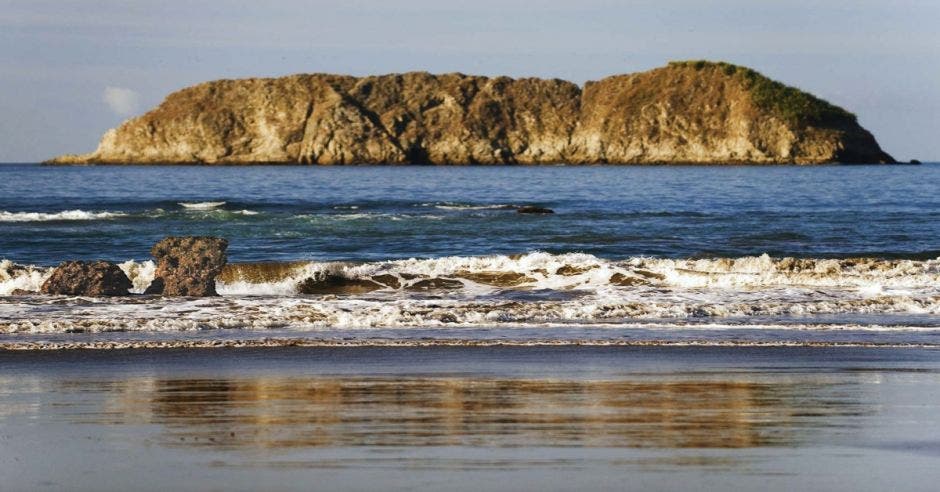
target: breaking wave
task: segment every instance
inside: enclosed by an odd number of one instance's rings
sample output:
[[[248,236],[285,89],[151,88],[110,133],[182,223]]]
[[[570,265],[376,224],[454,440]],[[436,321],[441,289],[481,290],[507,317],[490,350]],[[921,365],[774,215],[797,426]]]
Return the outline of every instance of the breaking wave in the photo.
[[[122,212],[116,212],[102,211],[96,212],[77,209],[58,212],[16,212],[0,211],[0,222],[37,222],[60,221],[82,221],[111,219],[128,216]]]
[[[179,205],[186,209],[197,210],[206,210],[215,209],[225,205],[227,203],[224,201],[209,201],[205,202],[178,202]]]
[[[478,204],[468,203],[446,202],[434,202],[432,203],[423,203],[419,206],[426,207],[431,207],[443,210],[514,210],[518,208],[518,205],[508,204]]]
[[[367,287],[374,291],[443,290],[462,290],[470,294],[491,293],[495,290],[610,291],[667,289],[671,291],[695,292],[712,290],[745,292],[770,289],[810,290],[834,289],[868,295],[892,293],[903,294],[940,288],[940,260],[826,259],[772,258],[767,255],[727,259],[665,259],[638,257],[620,261],[613,261],[582,253],[554,254],[535,252],[523,255],[470,257],[457,256],[432,259],[416,259],[363,263],[337,262],[298,262],[235,264],[228,265],[219,280],[220,293],[235,295],[285,295],[302,293],[301,284],[334,289],[333,294],[343,294],[354,287],[359,290]]]
[[[617,262],[582,253],[557,254],[535,252],[517,256],[451,257],[361,263],[308,261],[228,264],[216,283],[220,298],[180,299],[147,296],[105,299],[13,295],[14,291],[37,291],[53,269],[0,261],[0,300],[0,333],[44,333],[135,331],[173,332],[214,329],[291,330],[457,327],[637,326],[641,323],[689,328],[703,325],[737,327],[751,324],[789,326],[802,330],[839,330],[851,325],[856,330],[940,330],[940,260],[830,259],[773,258],[766,256],[725,259],[665,259],[638,257]],[[154,278],[154,262],[127,261],[119,265],[132,281],[134,293],[142,293]],[[904,323],[884,324],[884,316],[905,318]],[[870,321],[851,321],[860,317]]]
[[[773,258],[767,255],[753,257],[706,259],[667,259],[639,257],[616,261],[581,253],[554,254],[534,252],[528,254],[471,257],[459,256],[360,263],[352,262],[269,262],[228,264],[217,281],[221,295],[244,296],[268,296],[310,294],[360,294],[364,292],[423,292],[436,291],[459,292],[467,296],[487,295],[512,290],[523,292],[592,292],[599,293],[643,291],[647,294],[667,291],[674,294],[701,295],[710,292],[753,294],[769,290],[804,291],[821,297],[826,289],[867,296],[940,293],[940,259],[918,260],[864,258],[830,259]],[[7,295],[14,289],[36,290],[52,269],[45,267],[15,264],[7,259],[0,262],[0,295]],[[131,260],[119,264],[140,292],[152,281],[154,267],[153,261],[137,262]]]

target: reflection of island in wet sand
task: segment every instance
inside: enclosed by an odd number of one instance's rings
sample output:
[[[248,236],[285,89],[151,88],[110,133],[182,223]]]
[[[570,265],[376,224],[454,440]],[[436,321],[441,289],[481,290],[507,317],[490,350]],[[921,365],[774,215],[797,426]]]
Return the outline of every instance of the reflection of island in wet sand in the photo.
[[[503,447],[550,446],[698,448],[736,448],[797,445],[834,418],[864,414],[863,403],[840,396],[827,384],[768,383],[725,378],[652,380],[648,378],[609,381],[460,378],[271,378],[243,379],[142,379],[103,384],[99,389],[111,394],[102,417],[112,423],[159,424],[162,430],[157,440],[168,446],[240,448],[286,448],[342,446],[447,446],[451,445]]]

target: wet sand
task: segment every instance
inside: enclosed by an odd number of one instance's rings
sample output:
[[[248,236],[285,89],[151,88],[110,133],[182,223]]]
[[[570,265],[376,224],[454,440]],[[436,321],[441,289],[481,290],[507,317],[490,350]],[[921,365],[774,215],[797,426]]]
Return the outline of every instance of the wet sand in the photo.
[[[416,490],[725,489],[798,490],[932,490],[940,476],[940,350],[878,347],[516,346],[442,347],[284,347],[31,351],[0,351],[0,474],[4,490]]]

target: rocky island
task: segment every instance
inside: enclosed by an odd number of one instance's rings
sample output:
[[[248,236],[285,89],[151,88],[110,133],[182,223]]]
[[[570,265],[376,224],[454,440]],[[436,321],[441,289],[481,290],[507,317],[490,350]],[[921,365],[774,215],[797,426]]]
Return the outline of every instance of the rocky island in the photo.
[[[564,80],[473,76],[458,73],[437,75],[421,72],[363,77],[317,74],[207,82],[172,93],[160,106],[105,133],[97,149],[89,154],[60,156],[48,162],[56,164],[455,164],[650,164],[673,163],[702,164],[758,164],[895,163],[848,111],[744,67],[723,63],[688,61],[640,73],[613,76],[580,86]]]

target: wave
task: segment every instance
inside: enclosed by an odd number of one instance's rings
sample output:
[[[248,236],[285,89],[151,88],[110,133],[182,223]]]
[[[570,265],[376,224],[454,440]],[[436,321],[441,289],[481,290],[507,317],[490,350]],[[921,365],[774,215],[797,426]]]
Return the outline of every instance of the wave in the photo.
[[[0,223],[7,222],[58,222],[108,220],[123,218],[159,219],[174,214],[161,208],[156,208],[133,213],[117,211],[89,211],[78,209],[55,212],[18,212],[0,211]],[[185,213],[188,219],[223,219],[235,216],[258,216],[260,212],[248,209],[234,210],[225,210],[218,208],[223,202],[211,202],[206,204],[191,204],[183,210],[174,213]]]
[[[252,216],[259,215],[261,212],[246,209],[236,210],[227,210],[219,208],[210,208],[206,209],[187,209],[182,212],[186,220],[200,219],[223,220],[239,216]],[[165,213],[157,213],[149,216],[154,217],[161,215],[165,215]]]
[[[806,321],[834,316],[838,319],[865,318],[864,329],[940,330],[940,260],[830,259],[773,258],[766,256],[720,259],[668,259],[637,257],[617,262],[582,253],[554,254],[535,252],[526,254],[473,257],[459,256],[360,263],[307,261],[228,264],[216,282],[220,298],[189,300],[143,296],[115,299],[62,298],[38,296],[0,298],[0,333],[40,333],[130,331],[185,331],[213,329],[268,330],[274,328],[305,330],[404,327],[533,327],[582,325],[591,326],[635,326],[639,321],[688,329],[709,320],[737,328],[761,320],[790,319],[781,323],[809,329],[837,329],[841,327],[815,328]],[[37,291],[52,269],[1,261],[0,266],[0,295],[9,295],[15,289]],[[135,293],[142,293],[154,277],[154,262],[129,261],[119,264],[132,281]],[[884,325],[883,317],[901,317],[902,322]]]
[[[236,339],[210,340],[133,340],[59,341],[0,341],[0,350],[21,351],[78,350],[180,349],[226,349],[292,347],[319,348],[368,348],[372,347],[389,348],[464,347],[484,348],[503,347],[648,347],[781,348],[918,348],[935,349],[940,348],[940,344],[933,342],[824,341],[774,340],[739,341],[698,339],[692,340],[630,340],[582,339],[490,340],[468,339],[342,339],[290,338]]]
[[[127,216],[127,213],[119,212],[100,211],[98,212],[76,209],[57,212],[16,212],[0,211],[0,222],[36,222],[59,221],[83,221],[112,219]]]
[[[235,263],[227,264],[217,282],[219,292],[224,295],[303,295],[305,289],[324,294],[346,294],[353,290],[412,292],[460,290],[468,294],[490,294],[496,291],[518,290],[524,292],[548,291],[567,292],[591,291],[602,292],[656,291],[683,292],[689,295],[709,291],[737,292],[743,295],[769,290],[787,290],[822,295],[819,289],[834,289],[867,295],[932,293],[940,289],[940,260],[906,260],[866,258],[828,259],[774,258],[767,256],[707,259],[669,259],[638,257],[616,261],[581,253],[556,254],[534,252],[520,255],[458,256],[359,263],[298,261],[287,262]],[[38,280],[52,272],[50,268],[16,264],[4,259],[0,264],[0,294],[7,294],[15,288],[38,290]],[[137,289],[142,291],[153,277],[153,261],[120,263]]]
[[[479,204],[469,203],[447,202],[432,202],[428,203],[421,203],[420,207],[431,207],[443,210],[514,210],[520,207],[516,205],[510,204]]]
[[[356,213],[337,213],[315,214],[301,214],[292,216],[293,219],[303,220],[313,222],[357,221],[363,221],[386,220],[395,221],[418,220],[424,219],[431,220],[442,220],[446,218],[442,215],[424,214],[391,213],[383,212],[358,212]]]
[[[940,285],[940,260],[901,260],[865,258],[831,259],[773,258],[767,255],[752,257],[708,259],[667,259],[636,257],[621,261],[613,261],[582,253],[554,254],[534,252],[522,255],[470,257],[456,256],[431,259],[414,259],[365,263],[331,262],[313,262],[234,264],[227,266],[220,279],[220,291],[238,295],[299,293],[295,286],[306,280],[329,282],[339,286],[343,281],[370,281],[390,290],[406,290],[417,285],[426,286],[430,283],[472,290],[512,289],[557,291],[644,288],[745,290],[775,288],[792,289],[835,288],[873,294],[896,290],[933,288]]]
[[[197,332],[212,330],[319,332],[325,330],[439,329],[499,328],[510,330],[534,329],[547,335],[560,331],[582,332],[587,329],[610,331],[618,329],[684,331],[759,330],[807,332],[859,332],[928,333],[935,337],[940,330],[936,317],[940,312],[940,302],[925,299],[915,300],[891,297],[869,302],[860,299],[826,300],[796,303],[784,299],[720,304],[708,302],[656,300],[651,301],[605,298],[585,298],[565,301],[467,300],[427,298],[382,299],[323,297],[228,297],[196,299],[145,297],[102,299],[28,296],[0,298],[0,334],[30,334],[132,332]],[[922,315],[910,317],[912,306]],[[834,318],[840,322],[825,323],[818,320]],[[851,318],[858,322],[841,321]]]
[[[52,269],[48,268],[16,264],[9,260],[0,260],[0,295],[9,295],[16,290],[34,292],[38,292],[43,282],[51,275]]]
[[[206,210],[215,209],[225,205],[228,202],[222,201],[209,201],[205,202],[178,202],[179,205],[186,209],[195,210]]]
[[[9,260],[0,260],[0,296],[8,296],[17,291],[38,293],[42,285],[52,274],[54,267],[48,267],[16,264]],[[133,260],[129,260],[118,265],[130,279],[133,285],[130,294],[142,294],[153,280],[156,267],[154,261],[137,262]]]

